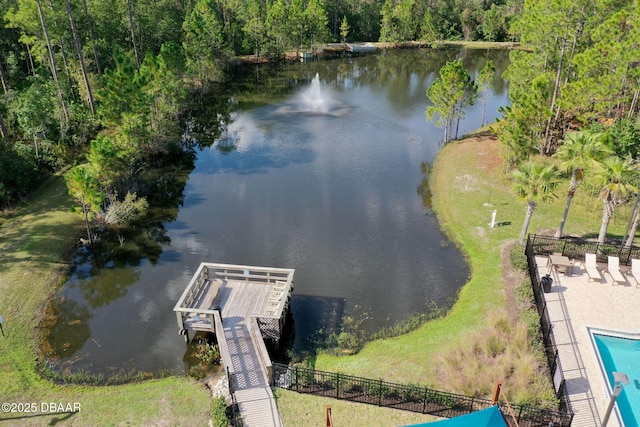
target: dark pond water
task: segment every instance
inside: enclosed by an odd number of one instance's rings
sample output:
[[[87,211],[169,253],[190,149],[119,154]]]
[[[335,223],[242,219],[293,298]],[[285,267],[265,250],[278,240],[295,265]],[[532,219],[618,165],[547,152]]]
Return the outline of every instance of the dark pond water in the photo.
[[[115,256],[102,256],[99,262],[85,252],[78,253],[76,271],[51,306],[50,352],[62,367],[109,373],[129,370],[184,369],[185,346],[171,309],[201,261],[295,268],[295,290],[292,305],[295,351],[310,349],[323,332],[334,330],[344,312],[368,312],[367,328],[386,326],[415,312],[425,311],[429,302],[447,306],[465,282],[469,272],[461,254],[443,235],[430,209],[426,183],[429,167],[441,144],[443,131],[425,120],[426,90],[445,61],[461,57],[473,76],[484,64],[487,56],[495,61],[498,72],[486,106],[486,121],[493,121],[498,115],[498,108],[508,104],[507,88],[500,76],[508,61],[506,52],[404,50],[356,58],[287,65],[274,72],[257,68],[234,79],[196,105],[184,137],[202,142],[189,178],[177,172],[157,176],[158,193],[177,193],[178,202],[157,218],[157,223],[140,237],[122,236],[123,246],[114,245]],[[460,135],[480,127],[482,104],[467,108],[467,115],[460,125]],[[144,255],[123,250],[133,243],[146,248]]]

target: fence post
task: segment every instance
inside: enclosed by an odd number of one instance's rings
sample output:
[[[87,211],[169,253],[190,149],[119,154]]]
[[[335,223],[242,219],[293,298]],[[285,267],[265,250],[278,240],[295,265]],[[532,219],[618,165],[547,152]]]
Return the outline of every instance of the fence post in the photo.
[[[378,406],[381,406],[382,394],[382,379],[379,379],[379,402]]]
[[[520,421],[522,412],[524,407],[522,406],[520,406],[518,413],[517,419],[516,420],[518,424]]]
[[[298,366],[295,366],[295,377],[296,391],[299,391],[299,387],[298,372]]]
[[[336,399],[339,399],[339,395],[340,377],[340,373],[336,373]]]
[[[426,413],[427,401],[428,393],[428,389],[426,386],[424,389],[423,411],[421,412],[424,414]]]

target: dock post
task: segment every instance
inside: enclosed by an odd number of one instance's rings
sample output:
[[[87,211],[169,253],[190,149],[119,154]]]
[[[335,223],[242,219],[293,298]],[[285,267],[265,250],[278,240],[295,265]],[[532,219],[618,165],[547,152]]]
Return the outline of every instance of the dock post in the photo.
[[[185,338],[185,342],[188,343],[189,341],[189,336],[188,331],[184,326],[184,321],[182,312],[178,311],[176,311],[176,315],[178,326],[178,332],[179,334],[184,336]]]

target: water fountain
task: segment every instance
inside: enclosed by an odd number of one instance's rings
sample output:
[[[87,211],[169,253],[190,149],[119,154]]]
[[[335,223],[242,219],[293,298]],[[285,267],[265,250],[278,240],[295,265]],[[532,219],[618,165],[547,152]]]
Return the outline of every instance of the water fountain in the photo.
[[[275,110],[275,114],[296,114],[315,115],[340,117],[345,115],[352,108],[337,100],[332,95],[330,91],[322,86],[317,72],[311,82],[310,86],[301,92],[291,101],[285,103]]]
[[[325,97],[321,89],[319,77],[319,73],[316,73],[309,88],[300,94],[301,106],[312,112],[324,113],[325,114],[329,112],[329,108],[331,103],[331,99]]]

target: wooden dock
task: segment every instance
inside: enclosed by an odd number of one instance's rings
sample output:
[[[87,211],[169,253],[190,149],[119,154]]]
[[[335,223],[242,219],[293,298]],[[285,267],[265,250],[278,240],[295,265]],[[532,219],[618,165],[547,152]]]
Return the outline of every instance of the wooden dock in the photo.
[[[272,365],[264,342],[265,338],[275,340],[280,338],[293,287],[293,269],[273,268],[224,264],[202,263],[173,309],[177,318],[179,333],[185,336],[185,342],[197,331],[214,332],[216,336],[223,364],[227,370],[230,392],[234,394],[244,425],[248,427],[257,426],[283,426],[270,386],[272,382]]]

